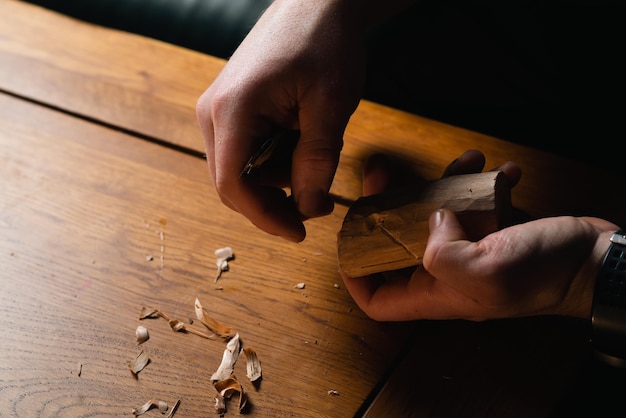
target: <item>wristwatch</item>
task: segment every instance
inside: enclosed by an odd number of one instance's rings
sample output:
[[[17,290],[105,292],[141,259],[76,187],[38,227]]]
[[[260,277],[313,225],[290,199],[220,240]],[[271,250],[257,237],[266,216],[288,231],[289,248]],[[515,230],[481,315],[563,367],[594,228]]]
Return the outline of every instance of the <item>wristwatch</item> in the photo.
[[[621,229],[612,235],[610,239],[611,243],[603,259],[596,281],[592,307],[592,333],[591,342],[598,357],[614,366],[626,367],[626,229]]]

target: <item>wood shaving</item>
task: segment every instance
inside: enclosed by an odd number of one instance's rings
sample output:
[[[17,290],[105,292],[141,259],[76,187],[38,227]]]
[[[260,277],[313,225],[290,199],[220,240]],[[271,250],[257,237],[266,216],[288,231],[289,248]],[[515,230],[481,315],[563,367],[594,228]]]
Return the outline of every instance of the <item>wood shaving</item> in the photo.
[[[198,298],[196,298],[194,306],[197,319],[205,326],[211,331],[220,337],[229,339],[235,336],[233,329],[223,324],[211,317],[208,313],[203,307]]]
[[[148,329],[141,325],[136,328],[136,340],[138,344],[142,344],[143,343],[149,339],[149,336]]]
[[[129,362],[129,369],[135,378],[137,377],[138,373],[146,367],[150,363],[150,359],[146,351],[142,350],[133,360]]]
[[[151,318],[165,318],[173,331],[180,332],[188,332],[209,339],[216,335],[228,340],[221,362],[217,370],[211,377],[216,391],[214,408],[222,416],[226,411],[226,400],[231,398],[235,394],[239,394],[238,409],[241,414],[247,403],[247,396],[243,387],[234,375],[234,368],[240,354],[243,350],[247,361],[246,365],[247,375],[251,382],[255,382],[262,377],[261,364],[255,351],[250,348],[243,349],[238,333],[234,332],[232,328],[225,325],[211,317],[203,307],[197,297],[194,305],[197,319],[215,335],[210,336],[195,329],[182,321],[175,319],[170,319],[165,313],[153,308],[143,307],[139,315],[140,320]],[[167,403],[152,398],[150,401],[138,408],[132,409],[135,416],[143,414],[153,408],[159,408],[164,415],[168,410]],[[151,361],[143,349],[133,361],[129,362],[129,368],[134,377]],[[136,332],[137,342],[141,343],[149,338],[146,327],[138,326]],[[171,418],[180,404],[180,399],[170,410],[166,418]],[[226,260],[232,258],[232,250],[229,249],[231,254]],[[193,322],[190,318],[189,323]]]
[[[159,310],[152,308],[143,307],[140,312],[139,317],[140,320],[151,318],[151,319],[160,317],[165,319],[169,321],[170,318]]]
[[[180,399],[178,400],[177,400],[172,408],[171,408],[169,413],[166,418],[172,418],[176,412],[181,403]]]
[[[208,339],[212,339],[212,337],[199,331],[194,328],[187,325],[183,322],[176,319],[172,319],[168,321],[168,322],[173,331],[180,332],[185,332],[193,334]]]
[[[148,318],[156,318],[160,317],[166,319],[168,323],[173,330],[177,332],[185,332],[193,334],[208,339],[213,339],[213,336],[204,333],[192,327],[177,319],[170,319],[167,315],[160,311],[156,309],[149,308],[143,307],[140,313],[139,318],[141,320]]]
[[[163,415],[167,412],[169,408],[168,404],[164,401],[158,400],[154,398],[144,404],[140,407],[132,409],[132,413],[136,416],[141,415],[152,409],[158,408]],[[169,415],[171,417],[171,411]]]
[[[223,415],[226,411],[226,409],[225,400],[223,396],[222,397],[219,393],[215,395],[215,402],[214,407],[217,413],[221,415]]]
[[[223,272],[228,271],[229,267],[228,262],[229,260],[233,259],[233,252],[231,247],[223,247],[215,250],[217,270],[215,280],[214,282],[217,283]]]
[[[241,349],[239,334],[237,333],[227,344],[223,354],[222,360],[220,365],[215,373],[211,377],[211,381],[221,381],[229,378],[232,374]]]
[[[223,414],[226,410],[225,399],[230,399],[235,394],[239,394],[238,409],[240,412],[244,409],[247,402],[247,397],[243,387],[234,375],[233,375],[228,378],[215,382],[214,385],[218,393],[215,398],[216,402],[214,406],[219,414]]]
[[[247,376],[251,382],[258,380],[262,375],[261,364],[255,351],[251,348],[244,348],[243,351],[247,360],[246,364]]]

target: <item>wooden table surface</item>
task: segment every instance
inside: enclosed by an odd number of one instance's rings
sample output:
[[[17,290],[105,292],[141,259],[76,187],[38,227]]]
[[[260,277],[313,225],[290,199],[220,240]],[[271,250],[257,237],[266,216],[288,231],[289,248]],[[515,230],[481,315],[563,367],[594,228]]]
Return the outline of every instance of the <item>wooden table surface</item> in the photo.
[[[0,417],[32,417],[132,416],[131,411],[153,398],[180,404],[175,417],[216,416],[211,376],[220,363],[226,342],[172,330],[164,319],[138,319],[142,307],[154,308],[186,323],[195,318],[194,301],[198,297],[211,316],[237,331],[244,346],[256,350],[264,370],[260,385],[248,382],[244,357],[234,369],[249,398],[247,414],[254,417],[559,416],[584,409],[597,366],[590,360],[586,323],[554,317],[475,323],[462,321],[378,323],[367,318],[352,301],[337,272],[336,236],[350,201],[359,197],[362,159],[377,150],[403,156],[423,178],[436,179],[448,163],[469,147],[484,150],[489,167],[510,159],[520,163],[525,175],[513,192],[513,204],[534,216],[567,213],[598,215],[626,226],[624,204],[625,182],[613,181],[600,169],[363,101],[354,115],[345,134],[345,146],[332,191],[338,198],[334,214],[307,222],[308,237],[296,245],[256,230],[248,221],[221,204],[210,183],[195,113],[195,101],[223,67],[224,61],[150,39],[87,24],[14,0],[0,0],[0,282],[0,315]],[[216,249],[230,245],[236,255],[216,284]],[[134,378],[128,364],[143,349],[152,361]],[[134,337],[137,325],[147,326],[151,338],[140,346]],[[239,415],[233,398],[224,416]],[[203,330],[197,319],[190,327]],[[157,409],[144,416],[160,416]]]

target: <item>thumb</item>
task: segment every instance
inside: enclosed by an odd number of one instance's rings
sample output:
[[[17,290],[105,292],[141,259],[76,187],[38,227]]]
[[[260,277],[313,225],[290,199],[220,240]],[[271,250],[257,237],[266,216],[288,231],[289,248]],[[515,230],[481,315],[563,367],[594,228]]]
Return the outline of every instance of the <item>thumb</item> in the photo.
[[[301,131],[300,137],[294,151],[292,159],[291,190],[297,209],[304,218],[311,218],[322,216],[332,212],[334,204],[328,193],[336,171],[343,142],[343,129],[334,129],[329,132],[319,131]]]
[[[466,233],[455,214],[448,209],[440,209],[430,215],[429,222],[430,233],[424,255],[423,262],[424,268],[436,277],[440,274],[456,271],[463,266],[457,266],[461,260],[466,260],[467,254],[461,254],[471,248],[471,244]]]

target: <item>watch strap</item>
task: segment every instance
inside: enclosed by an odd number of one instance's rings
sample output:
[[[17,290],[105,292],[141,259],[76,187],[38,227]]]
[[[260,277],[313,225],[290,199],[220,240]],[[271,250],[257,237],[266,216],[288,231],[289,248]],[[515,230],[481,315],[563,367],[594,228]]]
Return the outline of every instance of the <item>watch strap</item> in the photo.
[[[595,350],[601,354],[613,358],[617,361],[621,360],[626,361],[626,229],[621,229],[612,235],[610,239],[611,243],[603,259],[596,281],[592,309],[592,343]]]

